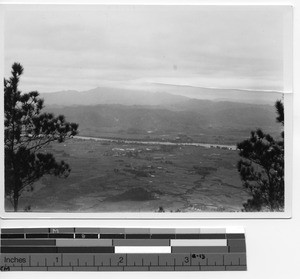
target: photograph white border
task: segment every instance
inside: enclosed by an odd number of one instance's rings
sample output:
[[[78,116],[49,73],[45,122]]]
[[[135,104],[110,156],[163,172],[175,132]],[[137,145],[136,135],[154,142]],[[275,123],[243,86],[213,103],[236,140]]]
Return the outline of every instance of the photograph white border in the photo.
[[[4,207],[4,193],[0,199],[0,217],[6,219],[30,219],[34,218],[43,219],[107,219],[105,220],[128,219],[138,220],[147,219],[152,219],[156,220],[163,219],[176,219],[180,220],[197,219],[226,219],[271,218],[292,218],[292,187],[293,183],[292,178],[293,142],[293,130],[292,126],[293,116],[293,88],[291,80],[292,74],[291,56],[286,54],[285,61],[291,61],[285,64],[285,83],[289,92],[284,94],[285,114],[285,182],[286,186],[285,191],[285,211],[283,212],[207,212],[196,213],[192,212],[182,213],[143,213],[145,212],[129,213],[121,212],[116,213],[112,212],[106,213],[68,213],[64,212],[58,213],[52,213],[20,212],[16,213],[12,212],[5,212]],[[255,6],[274,5],[269,3],[261,3],[261,1],[233,1],[229,2],[225,1],[185,1],[184,3],[181,1],[158,1],[160,2],[152,1],[151,5],[157,5],[161,4],[166,5],[222,5]],[[3,56],[4,51],[3,40],[4,42],[3,27],[4,23],[3,16],[5,6],[0,6],[0,16],[1,20],[0,27],[1,57],[0,59],[2,67],[0,73],[3,78],[4,69]],[[149,4],[150,3],[135,1],[118,1],[117,3],[106,1],[89,1],[88,4],[122,4],[130,5]],[[1,180],[4,181],[4,145],[4,132],[0,135],[1,145],[1,149],[0,153],[1,159]],[[293,45],[291,41],[285,45],[285,53],[289,54],[293,53]],[[64,1],[63,3],[70,4],[81,4],[80,1]],[[1,119],[3,119],[3,99],[2,97],[0,102],[1,108]],[[283,6],[289,5],[290,1],[285,1],[278,5]],[[289,23],[286,27],[287,32],[293,31]],[[0,130],[4,131],[3,122],[1,120]],[[1,191],[4,192],[4,183],[1,183]],[[40,3],[39,1],[30,1],[29,4]],[[51,4],[62,3],[57,1],[50,1]],[[1,79],[1,85],[3,89],[3,79]],[[13,0],[6,4],[12,4]]]

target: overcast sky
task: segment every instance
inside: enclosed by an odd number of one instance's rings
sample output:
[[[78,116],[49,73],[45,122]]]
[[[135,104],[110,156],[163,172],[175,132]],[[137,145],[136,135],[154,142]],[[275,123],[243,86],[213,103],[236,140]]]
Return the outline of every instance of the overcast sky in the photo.
[[[283,45],[284,41],[283,24],[284,9],[279,7],[224,7],[174,6],[57,6],[32,7],[28,6],[8,7],[5,17],[5,76],[8,77],[12,63],[16,61],[21,63],[25,69],[21,85],[22,91],[35,90],[42,92],[51,92],[70,89],[79,90],[91,89],[97,86],[111,86],[142,89],[155,88],[155,84],[160,83],[220,88],[232,88],[283,91]]]

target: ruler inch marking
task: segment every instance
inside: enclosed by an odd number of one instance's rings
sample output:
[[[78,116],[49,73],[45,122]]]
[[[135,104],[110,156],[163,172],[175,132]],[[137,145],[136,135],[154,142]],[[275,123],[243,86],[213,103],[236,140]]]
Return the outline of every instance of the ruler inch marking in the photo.
[[[111,232],[109,228],[105,228],[101,238],[101,233],[92,233],[92,230],[85,232],[83,227],[80,232],[75,229],[63,228],[55,228],[56,232],[36,229],[27,230],[23,228],[24,234],[13,231],[1,235],[1,255],[2,267],[10,267],[13,272],[18,270],[27,271],[63,271],[67,270],[80,271],[177,271],[190,271],[247,270],[245,234],[238,231],[226,232],[214,229],[205,229],[198,235],[195,230],[182,230],[177,233],[176,229],[154,229],[151,233],[151,229],[140,229],[136,231],[132,228],[126,229],[113,228]],[[112,246],[103,245],[107,243]]]

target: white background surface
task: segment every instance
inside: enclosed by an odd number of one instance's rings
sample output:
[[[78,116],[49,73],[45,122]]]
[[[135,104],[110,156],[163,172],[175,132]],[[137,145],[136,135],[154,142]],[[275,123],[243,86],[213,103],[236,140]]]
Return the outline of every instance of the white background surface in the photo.
[[[13,272],[1,273],[1,278],[45,278],[72,278],[76,279],[85,277],[90,278],[178,278],[186,277],[193,278],[220,278],[224,279],[229,278],[249,278],[253,279],[268,278],[276,279],[287,278],[300,278],[300,197],[299,193],[300,173],[300,169],[298,160],[300,159],[300,95],[300,70],[300,1],[265,1],[247,1],[238,0],[234,1],[151,1],[152,4],[157,3],[178,4],[241,4],[273,4],[294,5],[294,99],[294,141],[293,152],[294,156],[293,161],[293,194],[292,219],[236,219],[192,220],[105,220],[57,220],[50,219],[41,221],[33,220],[16,220],[12,221],[6,220],[1,220],[1,226],[43,226],[48,227],[71,226],[75,227],[84,226],[96,226],[100,227],[109,226],[115,226],[122,227],[126,226],[151,227],[192,227],[215,226],[219,227],[234,226],[244,226],[246,233],[248,271],[244,272],[158,272],[145,272],[103,273],[105,272],[91,273],[76,272],[70,273],[49,273],[30,272],[22,273],[15,273]],[[117,3],[146,3],[141,1],[119,1]],[[29,1],[6,1],[6,3],[20,2],[24,3],[28,3]],[[43,1],[30,1],[32,3],[40,3]],[[50,1],[53,3],[63,3],[60,1]],[[100,1],[89,1],[89,3],[97,3]],[[102,1],[102,3],[111,3],[108,1]],[[64,3],[68,3],[72,1],[63,1]],[[5,2],[0,0],[0,4]]]

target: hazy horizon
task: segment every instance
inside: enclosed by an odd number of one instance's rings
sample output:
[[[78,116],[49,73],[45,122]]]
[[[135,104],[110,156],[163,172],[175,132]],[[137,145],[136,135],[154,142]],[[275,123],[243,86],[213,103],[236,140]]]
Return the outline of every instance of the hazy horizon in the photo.
[[[272,89],[266,90],[259,89],[243,88],[224,88],[212,87],[196,86],[183,84],[179,84],[159,83],[154,83],[142,86],[131,87],[125,85],[104,83],[98,86],[92,87],[86,89],[80,90],[74,88],[64,89],[53,91],[47,91],[39,92],[43,94],[44,94],[60,92],[77,91],[75,92],[84,92],[93,90],[97,88],[108,88],[123,89],[127,89],[145,91],[150,91],[159,93],[161,89],[155,89],[155,85],[161,86],[182,87],[188,87],[197,89],[202,89],[229,90],[233,90],[245,92],[254,92],[273,93],[278,94],[291,93],[289,92],[277,90],[270,90]]]
[[[164,107],[167,101],[168,104],[175,104],[179,102],[187,102],[192,100],[222,102],[224,101],[229,102],[262,105],[269,105],[274,106],[275,102],[283,99],[283,93],[270,91],[272,92],[253,91],[234,89],[228,89],[204,88],[188,86],[184,86],[160,84],[154,88],[140,89],[136,88],[136,89],[120,87],[97,87],[85,91],[67,90],[45,93],[41,93],[41,97],[44,99],[47,106],[55,105],[62,106],[85,105],[117,104],[124,105],[156,105]]]

